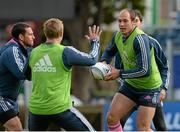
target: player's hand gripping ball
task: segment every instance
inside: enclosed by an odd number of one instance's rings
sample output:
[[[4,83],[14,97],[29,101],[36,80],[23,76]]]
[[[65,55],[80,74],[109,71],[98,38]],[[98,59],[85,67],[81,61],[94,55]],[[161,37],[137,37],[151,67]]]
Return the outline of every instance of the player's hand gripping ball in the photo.
[[[109,65],[102,62],[97,62],[96,64],[90,67],[90,70],[94,78],[98,80],[104,80],[104,78],[107,74],[111,72],[111,67]]]

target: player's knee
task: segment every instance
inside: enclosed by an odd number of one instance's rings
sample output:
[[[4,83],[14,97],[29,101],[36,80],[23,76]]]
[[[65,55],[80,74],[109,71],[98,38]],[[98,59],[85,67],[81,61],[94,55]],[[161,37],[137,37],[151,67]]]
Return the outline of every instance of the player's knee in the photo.
[[[17,123],[13,124],[7,128],[9,131],[22,131],[23,129],[21,124],[15,124]]]
[[[119,121],[119,120],[116,115],[115,117],[113,114],[109,114],[108,113],[107,118],[108,125],[112,125]]]
[[[148,123],[142,122],[137,122],[137,127],[138,131],[151,131],[150,126],[151,125],[146,124]]]
[[[20,121],[15,121],[17,122],[13,122],[8,124],[4,124],[4,127],[7,129],[5,130],[12,131],[22,131],[23,130],[22,125]]]

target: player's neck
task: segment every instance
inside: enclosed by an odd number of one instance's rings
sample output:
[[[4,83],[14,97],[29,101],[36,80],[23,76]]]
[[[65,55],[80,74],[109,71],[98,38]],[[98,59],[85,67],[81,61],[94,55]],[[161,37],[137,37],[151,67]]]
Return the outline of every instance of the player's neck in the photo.
[[[57,44],[61,43],[61,40],[63,40],[59,38],[55,38],[51,39],[47,38],[46,43],[49,44],[56,44],[57,42]]]

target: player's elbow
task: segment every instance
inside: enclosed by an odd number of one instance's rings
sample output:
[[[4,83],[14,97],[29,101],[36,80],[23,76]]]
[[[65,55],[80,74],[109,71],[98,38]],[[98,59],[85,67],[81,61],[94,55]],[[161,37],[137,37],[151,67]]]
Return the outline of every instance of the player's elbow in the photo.
[[[89,61],[89,66],[95,65],[97,62],[97,60],[95,59],[91,59],[93,60]]]
[[[18,73],[14,74],[15,75],[17,79],[22,80],[26,79],[24,72],[16,72]]]
[[[20,80],[25,80],[27,78],[23,75],[19,75],[16,77]]]
[[[92,57],[89,62],[91,66],[92,65],[95,65],[98,61],[98,56],[94,56],[96,57]]]
[[[150,76],[150,69],[148,68],[142,68],[142,72],[144,77]]]

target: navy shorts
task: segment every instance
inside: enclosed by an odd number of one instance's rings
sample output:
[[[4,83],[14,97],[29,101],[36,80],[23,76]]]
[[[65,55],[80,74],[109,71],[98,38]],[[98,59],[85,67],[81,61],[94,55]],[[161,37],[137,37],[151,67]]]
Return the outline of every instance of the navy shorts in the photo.
[[[121,87],[120,87],[118,92],[119,92],[127,97],[133,101],[139,106],[139,105],[144,106],[152,107],[156,107],[159,101],[160,90],[159,88],[155,89],[147,90],[149,89],[145,90],[147,89],[140,90],[131,86],[131,85],[126,82],[125,81]]]
[[[29,129],[31,131],[43,131],[47,130],[48,126],[51,124],[55,124],[55,125],[60,127],[68,131],[94,131],[93,127],[90,124],[85,118],[77,109],[73,108],[72,108],[58,114],[50,115],[37,115],[30,112],[29,115],[29,121],[28,119]]]
[[[17,102],[7,98],[4,98],[0,96],[0,121],[1,125],[2,125],[12,118],[16,117],[17,115],[18,117],[19,111]]]

